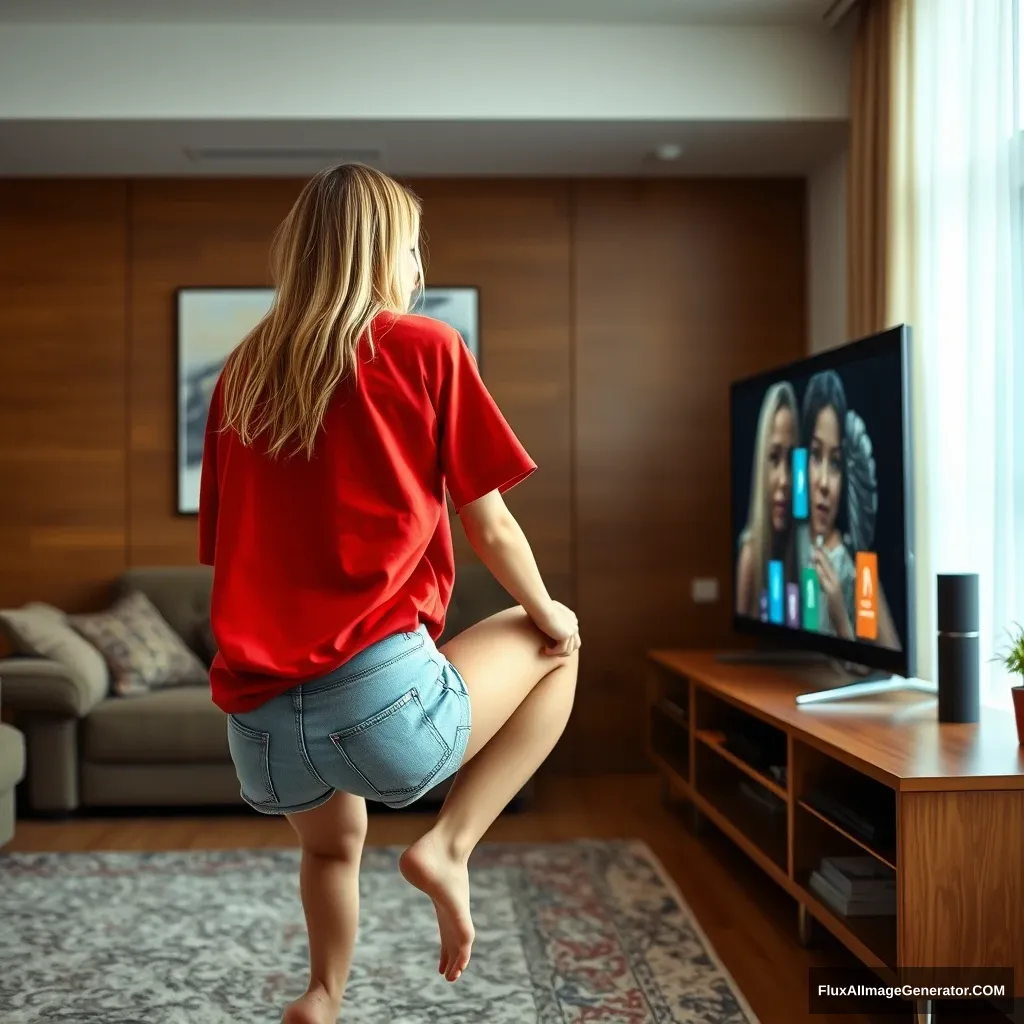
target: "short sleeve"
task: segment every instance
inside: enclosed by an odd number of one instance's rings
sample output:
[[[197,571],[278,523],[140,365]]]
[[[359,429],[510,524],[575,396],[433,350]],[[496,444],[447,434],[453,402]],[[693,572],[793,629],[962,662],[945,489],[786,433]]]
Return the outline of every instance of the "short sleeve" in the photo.
[[[220,402],[221,384],[219,379],[212,394],[205,430],[204,445],[201,468],[199,512],[199,564],[213,566],[216,542],[219,505],[218,465],[217,452],[221,412]]]
[[[531,474],[537,467],[510,427],[481,379],[476,361],[461,337],[454,330],[445,342],[441,357],[441,378],[437,411],[439,428],[439,453],[441,468],[456,511],[494,490],[504,493]]]

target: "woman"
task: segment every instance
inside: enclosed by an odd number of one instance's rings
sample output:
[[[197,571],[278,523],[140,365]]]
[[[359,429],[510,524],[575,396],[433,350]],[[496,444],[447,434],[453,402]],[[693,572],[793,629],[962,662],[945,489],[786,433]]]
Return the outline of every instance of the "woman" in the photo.
[[[762,403],[755,446],[747,524],[741,536],[736,591],[738,613],[753,618],[761,617],[761,600],[769,561],[777,560],[783,562],[783,574],[786,581],[797,580],[792,525],[792,451],[797,445],[797,402],[794,388],[787,382],[779,382],[769,388]]]
[[[824,599],[819,612],[819,631],[854,641],[856,566],[850,540],[842,527],[843,519],[870,520],[870,527],[858,530],[866,539],[873,536],[874,506],[854,509],[856,516],[851,516],[851,503],[866,507],[868,497],[874,500],[874,489],[869,487],[858,503],[848,499],[850,466],[864,461],[863,438],[859,444],[850,435],[851,424],[858,428],[854,433],[863,435],[863,422],[849,410],[842,381],[836,371],[825,371],[811,377],[804,398],[801,426],[809,449],[808,470],[810,517],[809,529],[810,561],[816,572]],[[881,587],[878,596],[878,619],[876,643],[898,650],[901,644]]]
[[[854,563],[844,543],[838,523],[844,492],[844,428],[847,412],[845,392],[840,378],[835,371],[825,371],[811,377],[804,396],[802,425],[808,449],[808,477],[810,520],[810,560],[817,574],[824,600],[819,612],[819,631],[853,640],[851,621],[856,573]]]
[[[455,982],[468,965],[474,934],[470,914],[468,858],[487,828],[550,752],[566,724],[573,700],[580,643],[576,615],[549,597],[524,534],[504,505],[502,493],[536,469],[492,400],[461,337],[440,322],[407,314],[421,285],[418,200],[407,190],[372,168],[346,164],[319,174],[307,184],[277,233],[272,254],[277,293],[272,310],[231,356],[212,396],[202,467],[199,557],[214,568],[212,623],[220,651],[210,670],[214,700],[227,712],[229,745],[244,799],[260,812],[286,815],[301,842],[301,890],[309,937],[310,979],[307,993],[284,1012],[287,1024],[334,1022],[348,976],[358,920],[358,867],[367,824],[366,798],[401,808],[458,771],[436,823],[401,856],[400,869],[435,905],[440,935],[440,974]],[[520,606],[483,621],[437,650],[455,575],[446,488],[473,549]]]

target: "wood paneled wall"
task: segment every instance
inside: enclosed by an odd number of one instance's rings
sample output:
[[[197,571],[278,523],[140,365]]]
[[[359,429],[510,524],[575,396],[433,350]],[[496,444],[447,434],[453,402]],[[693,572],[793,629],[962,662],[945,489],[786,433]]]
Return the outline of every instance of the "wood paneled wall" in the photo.
[[[126,247],[127,190],[123,184],[102,182],[61,183],[9,181],[0,183],[0,607],[38,598],[78,609],[104,601],[109,580],[124,568],[126,553]]]
[[[806,350],[803,183],[758,181],[593,182],[430,180],[413,184],[424,200],[429,282],[481,288],[482,371],[501,407],[541,468],[532,480],[508,496],[556,596],[578,605],[585,636],[579,699],[558,763],[584,772],[642,768],[642,659],[646,647],[727,643],[730,563],[727,391],[729,379],[797,356]],[[268,284],[268,241],[299,188],[294,180],[129,181],[0,182],[0,606],[41,598],[75,610],[103,605],[108,582],[128,564],[186,564],[196,559],[195,520],[175,515],[174,291],[188,285]],[[695,606],[688,595],[695,576],[718,576],[723,598],[715,605]],[[458,558],[472,557],[460,541]]]
[[[801,182],[585,183],[575,189],[574,269],[576,397],[576,581],[580,621],[586,632],[582,698],[576,706],[575,759],[584,770],[633,770],[643,766],[644,651],[653,647],[725,646],[731,635],[730,580],[733,570],[730,505],[728,385],[734,379],[800,356],[805,351],[803,189]],[[691,602],[693,578],[717,577],[721,600],[710,605]]]

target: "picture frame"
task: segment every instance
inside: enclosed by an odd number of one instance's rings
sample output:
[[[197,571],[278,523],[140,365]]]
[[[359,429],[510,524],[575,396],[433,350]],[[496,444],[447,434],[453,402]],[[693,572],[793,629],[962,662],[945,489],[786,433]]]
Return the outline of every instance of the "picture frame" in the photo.
[[[274,289],[263,287],[182,287],[175,292],[176,332],[176,512],[180,515],[198,514],[202,453],[210,400],[214,386],[229,354],[270,309],[274,294]]]
[[[274,289],[266,287],[245,287],[187,286],[175,291],[176,335],[175,383],[176,391],[176,514],[183,516],[198,515],[203,445],[212,390],[228,356],[269,310],[273,301]],[[431,286],[423,290],[412,311],[444,321],[458,331],[479,365],[480,357],[479,290],[469,286]]]
[[[411,312],[445,322],[460,334],[479,365],[480,359],[479,290],[472,286],[428,286],[422,291]]]

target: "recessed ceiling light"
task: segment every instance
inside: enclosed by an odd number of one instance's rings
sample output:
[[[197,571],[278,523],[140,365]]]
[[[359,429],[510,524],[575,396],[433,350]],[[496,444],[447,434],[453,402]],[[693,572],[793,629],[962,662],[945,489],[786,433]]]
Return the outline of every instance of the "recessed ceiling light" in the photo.
[[[657,146],[654,151],[655,157],[659,160],[668,162],[678,160],[681,156],[683,152],[683,146],[677,143],[664,143]]]

